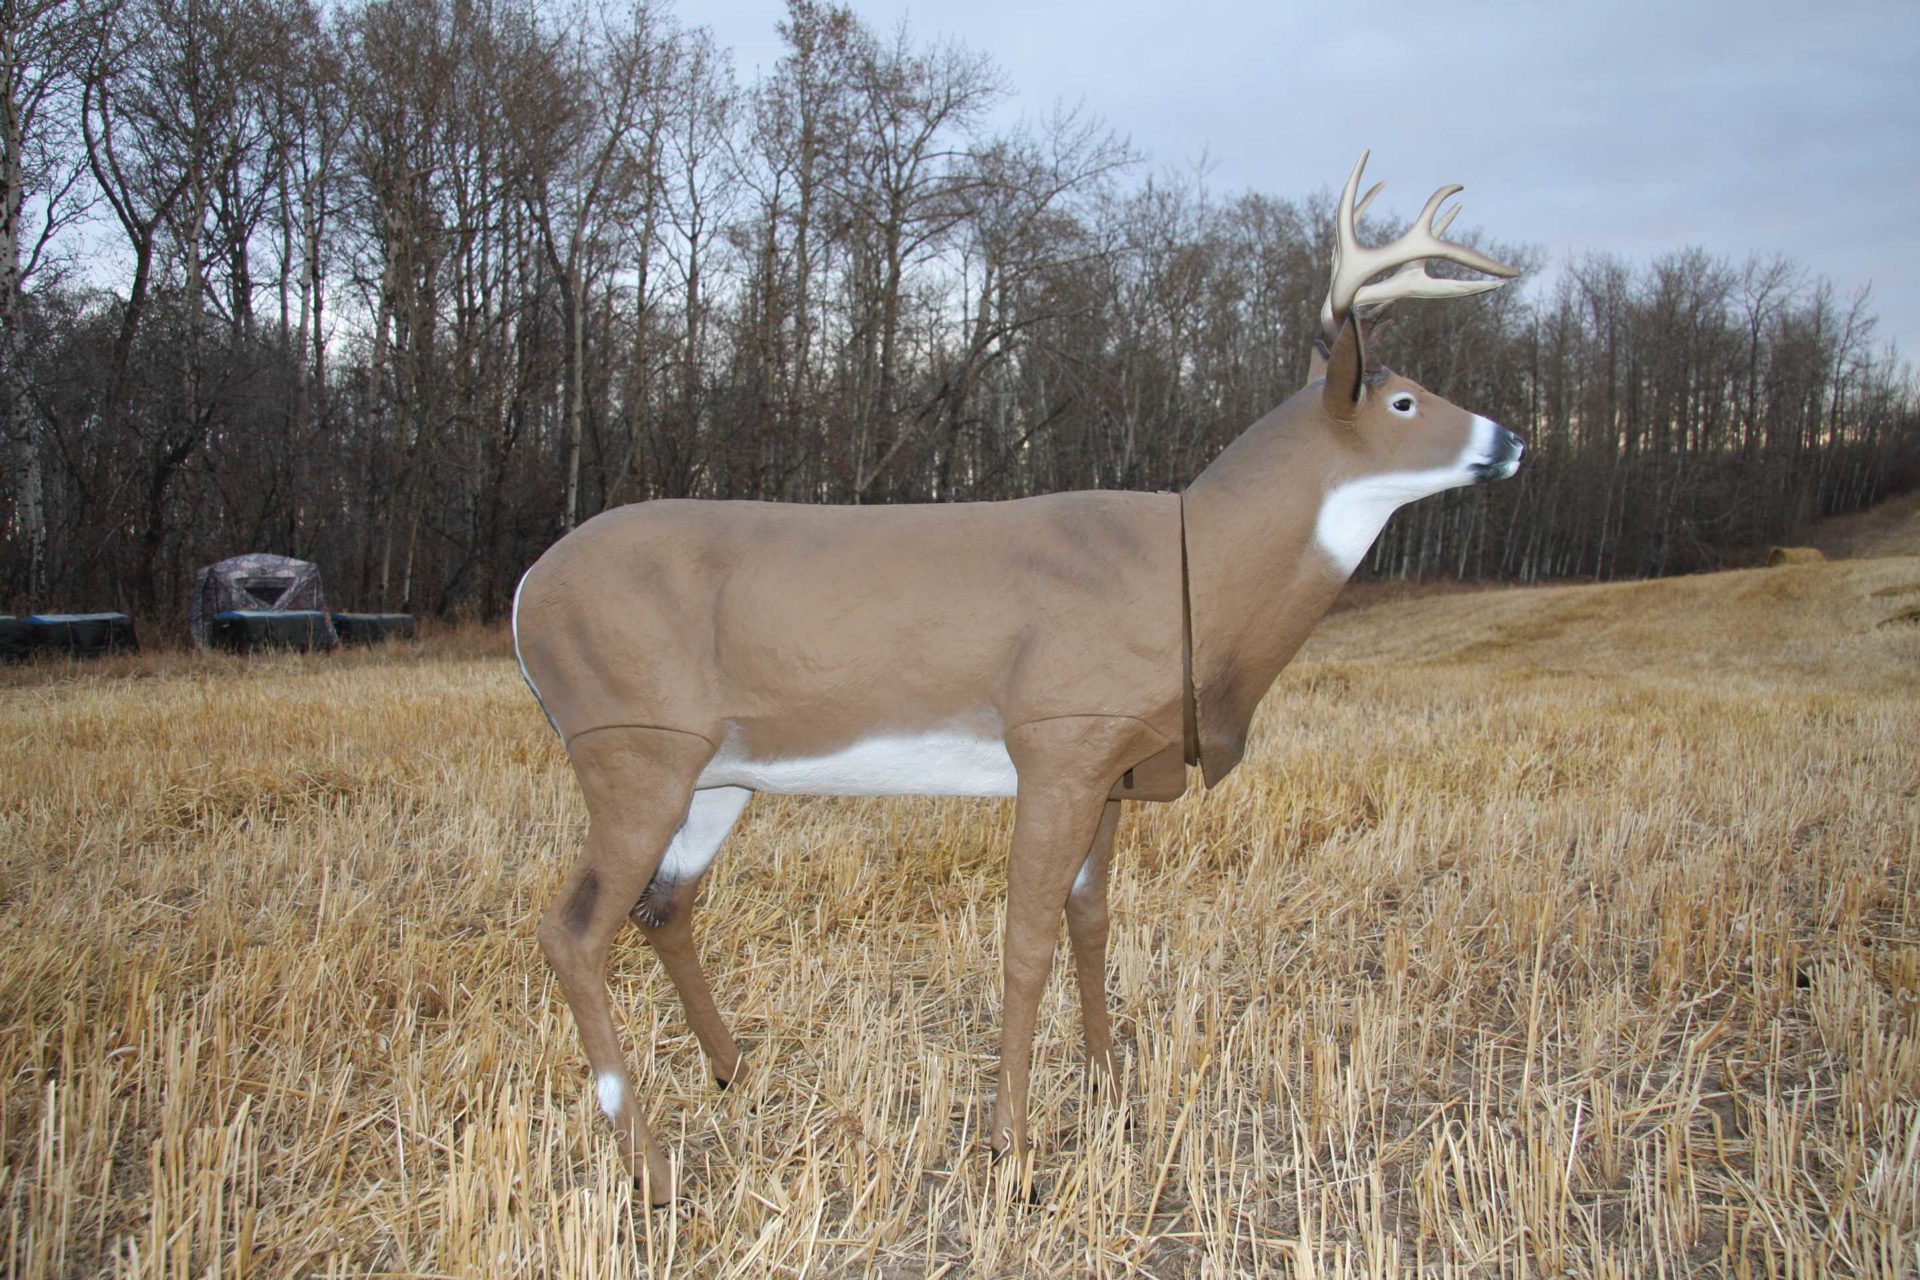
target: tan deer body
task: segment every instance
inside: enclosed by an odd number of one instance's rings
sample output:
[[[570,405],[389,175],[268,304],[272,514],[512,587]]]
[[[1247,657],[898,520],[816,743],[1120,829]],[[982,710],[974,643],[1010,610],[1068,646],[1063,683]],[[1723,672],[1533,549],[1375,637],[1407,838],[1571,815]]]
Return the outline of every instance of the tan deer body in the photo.
[[[700,735],[716,749],[697,785],[836,795],[929,794],[1013,796],[1015,779],[1003,742],[1007,728],[1071,714],[1132,717],[1170,748],[1183,752],[1180,497],[1170,494],[1083,492],[1001,503],[842,508],[742,502],[666,501],[638,504],[601,514],[552,549],[522,583],[519,615],[541,619],[539,632],[519,626],[530,679],[564,739],[617,724],[666,727]],[[646,607],[604,608],[607,596]]]
[[[713,1002],[691,941],[693,890],[754,790],[832,795],[1017,795],[1008,877],[1001,1084],[991,1131],[995,1151],[1026,1155],[1026,1098],[1034,1019],[1064,913],[1075,958],[1089,1061],[1099,1071],[1112,1063],[1104,990],[1107,861],[1122,798],[1168,800],[1182,793],[1189,763],[1213,785],[1239,762],[1256,704],[1320,618],[1395,506],[1430,492],[1513,473],[1521,450],[1517,438],[1398,377],[1368,370],[1354,305],[1402,296],[1450,296],[1492,284],[1434,280],[1413,267],[1434,256],[1510,276],[1501,264],[1438,238],[1437,196],[1395,256],[1352,239],[1358,166],[1341,201],[1342,250],[1329,300],[1335,342],[1315,365],[1326,374],[1247,430],[1182,495],[1090,492],[997,503],[844,509],[727,502],[657,502],[611,511],[579,527],[529,570],[515,599],[515,634],[524,674],[567,746],[590,811],[587,849],[540,925],[540,939],[573,1009],[624,1157],[656,1203],[671,1199],[672,1175],[635,1102],[612,1023],[604,972],[608,945],[628,917],[640,924],[668,970],[718,1080],[732,1080],[740,1055]]]

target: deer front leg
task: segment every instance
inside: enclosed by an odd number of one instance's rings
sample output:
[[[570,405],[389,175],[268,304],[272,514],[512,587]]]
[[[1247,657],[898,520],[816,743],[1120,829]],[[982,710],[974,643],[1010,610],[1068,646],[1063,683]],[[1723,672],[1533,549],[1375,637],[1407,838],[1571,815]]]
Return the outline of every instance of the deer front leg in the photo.
[[[1039,999],[1050,971],[1061,918],[1074,878],[1087,859],[1103,821],[1107,796],[1124,768],[1149,754],[1158,740],[1137,721],[1119,717],[1065,717],[1031,723],[1009,732],[1008,747],[1019,774],[1018,805],[1009,864],[1006,928],[1003,950],[1003,1039],[991,1141],[996,1156],[1016,1155],[1023,1164],[1030,1151],[1026,1121],[1032,1045]]]
[[[1111,851],[1121,806],[1119,801],[1109,799],[1105,804],[1092,846],[1075,878],[1066,905],[1067,927],[1075,963],[1089,1076],[1096,1087],[1110,1086],[1118,1069],[1113,1055],[1105,981],[1105,966],[1109,932],[1108,879]]]
[[[576,1020],[583,1046],[595,1075],[598,1102],[613,1127],[624,1164],[655,1206],[670,1203],[674,1190],[669,1162],[650,1132],[630,1081],[613,1022],[605,972],[609,945],[653,877],[689,805],[693,781],[713,749],[703,738],[662,730],[619,728],[585,733],[569,744],[569,754],[588,803],[589,827],[585,851],[540,922],[537,935]]]

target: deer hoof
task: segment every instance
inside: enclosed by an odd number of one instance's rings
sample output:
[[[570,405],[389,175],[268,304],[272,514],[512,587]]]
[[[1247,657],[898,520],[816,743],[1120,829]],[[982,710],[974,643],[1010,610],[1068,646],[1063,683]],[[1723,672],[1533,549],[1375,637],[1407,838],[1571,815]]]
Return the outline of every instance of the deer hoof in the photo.
[[[1046,1203],[1025,1159],[1008,1159],[1014,1148],[997,1148],[989,1146],[988,1151],[991,1169],[1000,1176],[1017,1182],[1010,1202],[1029,1208],[1042,1206]]]
[[[742,1071],[747,1053],[746,1047],[736,1045],[736,1058],[732,1073],[729,1077],[723,1078],[717,1075],[713,1077],[717,1090],[724,1092],[738,1079]]]
[[[677,1195],[662,1201],[650,1201],[648,1208],[655,1213],[670,1211],[683,1218],[692,1217],[696,1211],[696,1204],[691,1198]],[[636,1196],[646,1194],[646,1188],[643,1179],[635,1178],[632,1184]]]

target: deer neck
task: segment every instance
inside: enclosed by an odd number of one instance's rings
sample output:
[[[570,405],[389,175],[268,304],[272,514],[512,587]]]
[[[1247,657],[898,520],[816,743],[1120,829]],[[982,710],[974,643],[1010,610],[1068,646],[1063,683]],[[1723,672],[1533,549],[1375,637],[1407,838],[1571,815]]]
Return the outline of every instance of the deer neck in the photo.
[[[1191,636],[1192,678],[1199,761],[1211,787],[1239,761],[1256,706],[1331,605],[1354,566],[1347,553],[1356,542],[1369,543],[1389,512],[1382,512],[1370,532],[1361,528],[1373,513],[1342,513],[1338,496],[1341,459],[1329,436],[1309,428],[1321,390],[1311,385],[1241,434],[1183,493]]]

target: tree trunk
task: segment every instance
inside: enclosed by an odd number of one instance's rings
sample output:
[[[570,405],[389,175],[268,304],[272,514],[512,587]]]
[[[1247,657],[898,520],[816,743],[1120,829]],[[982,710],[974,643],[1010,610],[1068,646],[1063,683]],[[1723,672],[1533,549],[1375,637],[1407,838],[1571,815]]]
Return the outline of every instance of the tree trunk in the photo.
[[[563,516],[563,529],[571,531],[579,522],[579,498],[581,463],[583,448],[583,421],[586,305],[585,292],[585,273],[580,263],[576,260],[569,263],[567,284],[569,341],[568,356],[569,375],[567,417],[566,474]]]
[[[24,177],[20,160],[23,146],[17,106],[9,97],[0,103],[5,115],[0,124],[0,163],[5,166],[0,178],[0,310],[0,428],[13,456],[15,517],[19,524],[27,568],[24,585],[30,601],[39,602],[47,590],[47,533],[44,483],[35,418],[30,408],[21,361],[22,347],[20,332],[25,305],[19,242]]]

